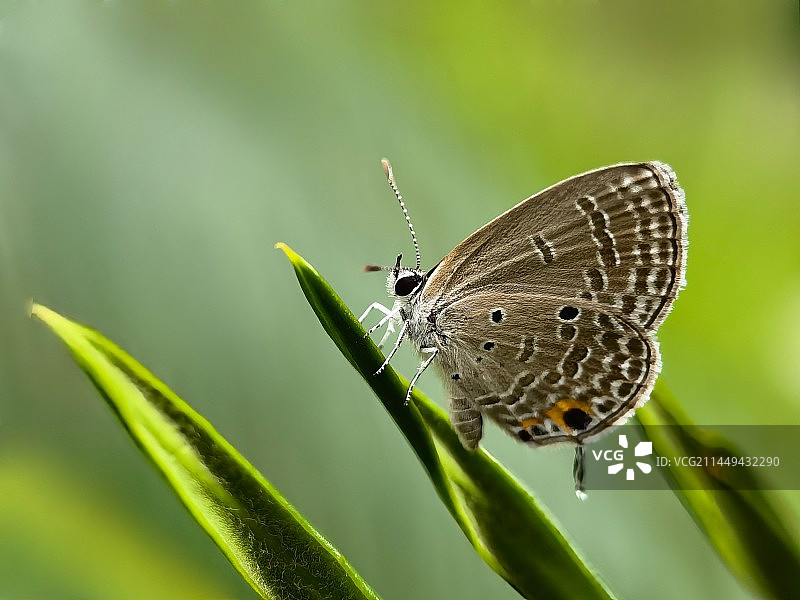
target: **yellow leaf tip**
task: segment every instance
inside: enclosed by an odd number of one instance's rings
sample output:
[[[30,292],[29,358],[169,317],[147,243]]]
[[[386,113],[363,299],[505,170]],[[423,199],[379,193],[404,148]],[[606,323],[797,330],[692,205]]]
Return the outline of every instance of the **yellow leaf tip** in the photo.
[[[282,242],[279,242],[274,245],[275,248],[283,251],[290,260],[294,260],[297,256],[296,254],[289,246]]]
[[[50,324],[53,318],[59,317],[59,315],[44,305],[39,304],[32,300],[29,303],[30,317],[34,317],[46,323]]]
[[[28,317],[32,318],[34,317],[41,318],[42,311],[47,309],[41,305],[31,298],[27,301],[25,309]]]

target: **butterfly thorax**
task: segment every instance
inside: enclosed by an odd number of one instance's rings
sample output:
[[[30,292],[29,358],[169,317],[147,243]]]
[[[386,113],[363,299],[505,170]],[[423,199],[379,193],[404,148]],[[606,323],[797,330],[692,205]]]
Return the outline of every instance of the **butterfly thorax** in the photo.
[[[447,346],[448,336],[439,328],[434,310],[433,303],[425,300],[422,294],[417,294],[407,305],[402,317],[406,322],[408,337],[418,349],[427,348],[435,348],[442,350]]]
[[[405,324],[406,334],[418,349],[423,348],[440,347],[446,343],[446,335],[437,329],[436,316],[434,309],[434,302],[425,299],[422,291],[427,283],[429,274],[421,270],[401,267],[390,270],[387,280],[387,289],[389,293],[395,300],[392,312],[396,311],[399,318]]]

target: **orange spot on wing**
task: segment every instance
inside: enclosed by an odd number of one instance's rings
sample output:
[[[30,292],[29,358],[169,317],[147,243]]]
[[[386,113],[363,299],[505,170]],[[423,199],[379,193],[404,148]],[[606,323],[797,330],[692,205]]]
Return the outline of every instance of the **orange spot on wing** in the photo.
[[[563,417],[564,413],[570,409],[577,408],[591,415],[591,405],[589,401],[581,401],[569,398],[565,398],[556,402],[554,406],[544,411],[544,415],[549,418],[563,429],[569,431],[574,430],[565,424]]]
[[[526,428],[527,428],[533,425],[541,424],[543,420],[536,418],[529,418],[531,419],[526,419],[520,422],[521,427]]]

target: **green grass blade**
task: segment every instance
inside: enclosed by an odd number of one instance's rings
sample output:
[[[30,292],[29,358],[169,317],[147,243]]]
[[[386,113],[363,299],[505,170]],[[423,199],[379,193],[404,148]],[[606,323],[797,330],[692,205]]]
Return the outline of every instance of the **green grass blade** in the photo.
[[[161,472],[193,516],[219,547],[243,577],[261,597],[281,600],[288,599],[337,598],[377,600],[377,596],[334,547],[317,532],[212,426],[151,373],[120,348],[95,331],[71,321],[40,305],[33,305],[32,314],[46,323],[65,343],[78,363],[99,390],[138,446]]]
[[[95,489],[88,493],[87,470],[55,453],[13,438],[6,429],[3,433],[0,467],[0,545],[10,557],[0,563],[0,598],[151,600],[173,600],[180,599],[213,600],[232,597],[232,587],[219,579],[216,572],[203,569],[167,530],[141,521],[138,515],[113,504],[121,499],[110,489],[106,495]]]
[[[606,587],[586,565],[558,529],[551,518],[524,487],[484,450],[468,451],[462,447],[443,410],[415,389],[410,406],[403,406],[408,383],[388,367],[379,377],[373,375],[384,358],[351,312],[329,285],[305,260],[283,244],[278,244],[291,261],[303,292],[327,333],[347,359],[373,390],[414,450],[432,482],[438,495],[482,559],[526,598],[559,599],[607,599],[612,597]]]
[[[671,464],[668,468],[668,479],[676,495],[728,567],[745,585],[767,597],[782,598],[795,597],[800,587],[800,550],[797,543],[797,534],[790,533],[791,516],[774,503],[774,496],[762,489],[758,475],[752,468],[744,467],[715,472],[709,469]],[[662,456],[723,456],[737,457],[746,455],[733,444],[719,435],[692,425],[664,384],[658,383],[647,405],[637,411],[637,417],[652,442],[655,453]]]

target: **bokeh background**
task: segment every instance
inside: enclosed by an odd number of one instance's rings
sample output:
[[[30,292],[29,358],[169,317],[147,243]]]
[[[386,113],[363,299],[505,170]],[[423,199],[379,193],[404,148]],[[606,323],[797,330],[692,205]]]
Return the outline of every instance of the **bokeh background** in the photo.
[[[365,262],[391,263],[398,251],[410,252],[408,233],[377,161],[388,155],[420,236],[424,264],[430,266],[473,230],[531,193],[577,172],[621,161],[657,159],[671,163],[686,191],[690,215],[688,285],[661,331],[665,378],[695,422],[717,424],[800,423],[800,70],[797,2],[551,2],[262,0],[258,2],[1,2],[0,13],[0,598],[250,598],[254,596],[135,447],[57,339],[24,313],[30,297],[100,330],[132,353],[217,426],[346,557],[384,598],[516,598],[517,594],[481,562],[448,515],[400,434],[361,380],[330,343],[304,301],[286,259],[272,244],[284,240],[314,264],[356,311],[385,296],[383,277],[359,272]],[[533,490],[621,598],[750,598],[726,569],[670,492],[595,492],[582,504],[572,494],[570,449],[528,450],[490,427],[484,444]],[[394,366],[410,376],[418,360],[404,347]],[[798,515],[799,492],[774,493]],[[422,389],[443,402],[436,377],[424,378]]]

